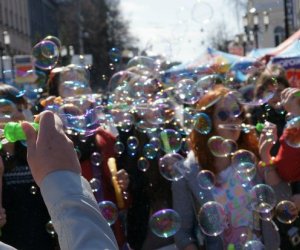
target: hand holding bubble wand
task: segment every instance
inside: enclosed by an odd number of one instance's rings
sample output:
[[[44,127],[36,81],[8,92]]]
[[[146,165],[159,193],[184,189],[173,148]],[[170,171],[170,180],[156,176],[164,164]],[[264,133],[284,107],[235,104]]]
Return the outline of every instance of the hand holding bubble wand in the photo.
[[[21,123],[15,122],[9,122],[5,124],[4,128],[1,132],[2,132],[2,137],[3,137],[9,142],[13,143],[17,141],[21,141],[26,140],[26,136],[21,126]],[[117,181],[117,177],[116,175],[117,173],[116,162],[114,158],[109,158],[108,163],[109,168],[112,175],[112,181],[115,191],[118,207],[121,209],[125,207],[124,201],[122,196],[122,192],[120,187]],[[31,124],[37,131],[39,128],[39,124],[37,123],[31,123]]]
[[[117,171],[116,162],[115,158],[112,157],[108,159],[108,166],[112,176],[112,183],[115,191],[116,201],[117,199],[117,204],[119,209],[123,209],[125,206],[125,204],[122,195],[122,191],[118,183],[117,178]]]

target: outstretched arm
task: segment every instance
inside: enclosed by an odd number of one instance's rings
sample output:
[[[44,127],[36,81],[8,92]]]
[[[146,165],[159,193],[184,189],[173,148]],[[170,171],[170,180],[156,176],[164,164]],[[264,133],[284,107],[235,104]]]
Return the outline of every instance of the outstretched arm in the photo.
[[[40,187],[42,195],[52,220],[55,229],[58,235],[61,249],[118,249],[116,241],[112,232],[99,210],[88,182],[80,175],[81,170],[79,162],[74,149],[73,144],[67,137],[64,132],[62,123],[58,116],[49,111],[46,111],[40,114],[40,128],[38,133],[28,122],[23,122],[22,126],[27,138],[28,162],[33,176],[36,182]]]

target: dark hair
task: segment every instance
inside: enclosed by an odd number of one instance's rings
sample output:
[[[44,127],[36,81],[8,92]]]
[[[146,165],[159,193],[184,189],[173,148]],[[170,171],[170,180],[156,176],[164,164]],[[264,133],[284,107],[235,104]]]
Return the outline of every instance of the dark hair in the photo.
[[[261,97],[262,93],[267,89],[269,85],[276,84],[280,84],[287,88],[289,87],[289,83],[285,76],[281,75],[276,76],[269,74],[264,73],[264,74],[261,75],[258,80],[256,86],[254,93],[255,96],[257,97]]]
[[[0,84],[0,99],[6,99],[10,101],[19,106],[22,105],[26,108],[28,103],[24,96],[20,94],[20,91],[14,87],[13,86],[1,83]]]
[[[51,72],[47,83],[47,88],[48,96],[59,96],[59,87],[60,81],[59,83],[60,77],[60,72]]]

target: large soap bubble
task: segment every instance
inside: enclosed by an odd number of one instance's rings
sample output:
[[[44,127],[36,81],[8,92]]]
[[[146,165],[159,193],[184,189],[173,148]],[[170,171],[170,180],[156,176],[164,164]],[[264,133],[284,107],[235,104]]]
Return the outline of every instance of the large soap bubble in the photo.
[[[181,220],[179,214],[175,211],[171,209],[165,209],[158,211],[151,216],[150,218],[149,225],[152,232],[159,237],[166,238],[170,237],[176,234],[179,229],[181,225]]]
[[[182,156],[176,153],[172,153],[174,154],[167,154],[163,156],[163,157],[159,159],[159,170],[162,176],[166,179],[172,181],[177,181],[182,178],[183,178],[185,174],[185,170],[182,163],[183,163],[184,159]]]
[[[251,206],[253,210],[261,214],[268,213],[273,209],[276,204],[276,198],[274,190],[268,185],[264,184],[257,184],[252,188],[250,192],[251,198]]]
[[[217,236],[221,234],[224,230],[226,225],[226,213],[224,208],[220,203],[213,201],[209,201],[204,204],[201,208],[198,215],[198,219],[199,225],[203,233],[209,236]]]
[[[116,206],[113,202],[109,201],[103,201],[98,204],[101,213],[106,220],[109,225],[110,225],[114,224],[118,217],[118,210]]]
[[[56,65],[58,61],[59,57],[59,49],[55,43],[48,40],[43,40],[37,44],[33,47],[32,54],[35,60],[35,64],[38,68],[46,70],[50,70],[54,68]]]

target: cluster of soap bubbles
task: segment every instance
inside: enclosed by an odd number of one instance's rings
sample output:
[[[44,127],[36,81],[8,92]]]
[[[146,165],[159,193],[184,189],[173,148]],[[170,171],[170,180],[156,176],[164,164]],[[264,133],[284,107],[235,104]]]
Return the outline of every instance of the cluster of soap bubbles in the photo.
[[[241,62],[237,62],[230,66],[221,61],[217,64],[200,65],[190,73],[177,73],[171,84],[165,84],[164,73],[161,60],[145,56],[135,56],[128,63],[126,68],[114,73],[109,80],[107,90],[109,95],[93,94],[89,85],[90,75],[86,67],[76,66],[55,69],[59,60],[61,45],[57,37],[49,36],[33,46],[32,54],[36,69],[24,72],[5,72],[8,80],[14,74],[23,79],[34,80],[35,85],[22,89],[18,95],[24,95],[33,100],[37,99],[45,86],[46,76],[45,72],[52,70],[60,74],[60,83],[59,90],[63,98],[46,105],[45,109],[55,111],[61,118],[66,132],[87,137],[93,134],[99,126],[116,128],[123,133],[128,133],[135,129],[139,132],[147,134],[150,140],[146,143],[135,135],[129,136],[125,142],[118,138],[114,145],[115,155],[120,156],[125,153],[134,158],[139,153],[137,160],[137,167],[143,174],[151,168],[151,161],[158,160],[158,170],[162,177],[173,182],[183,179],[191,171],[184,165],[185,155],[190,151],[188,136],[192,130],[206,137],[215,129],[212,118],[203,110],[197,110],[194,105],[208,92],[221,82],[231,90],[223,104],[229,110],[226,115],[231,118],[240,117],[243,111],[241,107],[244,105],[250,107],[266,104],[276,93],[278,86],[275,77],[268,88],[255,95],[254,90],[255,74],[265,66],[260,63],[253,64],[246,68],[240,68]],[[282,223],[290,224],[297,219],[296,207],[293,202],[285,200],[278,203],[273,189],[265,184],[253,184],[256,174],[257,160],[253,152],[240,149],[235,141],[218,136],[209,136],[207,147],[213,156],[222,159],[230,158],[235,175],[243,187],[249,189],[250,204],[246,204],[264,220],[271,221],[274,216]],[[223,205],[215,201],[206,201],[198,212],[199,227],[204,234],[210,236],[220,236],[227,227],[228,221],[227,213]],[[153,233],[159,237],[167,238],[176,234],[181,226],[181,219],[178,213],[171,209],[164,209],[155,212],[150,218],[149,225]],[[196,1],[189,15],[195,23],[204,25],[214,17],[213,9],[209,3],[204,1]],[[213,190],[218,184],[218,177],[210,170],[200,170],[196,177],[200,190]],[[300,139],[298,131],[300,124],[298,116],[288,122],[285,128],[292,132],[284,139],[288,145],[295,148],[300,147]],[[99,205],[99,209],[109,225],[113,225],[118,217],[118,209],[112,201],[101,201]],[[0,114],[0,122],[3,123],[12,118],[17,106],[6,99],[0,99],[0,107],[4,107],[8,112]],[[122,58],[122,51],[114,46],[109,50],[110,70],[117,70]],[[249,124],[229,124],[219,124],[219,129],[241,131],[246,133],[256,128]],[[263,243],[255,239],[248,239],[243,242],[243,249],[264,249]],[[100,167],[103,159],[100,153],[94,152],[89,156],[93,166]],[[101,179],[92,177],[90,184],[92,191],[96,193],[101,191]],[[237,74],[250,75],[248,81],[243,83],[236,81]],[[181,34],[175,31],[173,35],[174,40],[180,39]],[[213,98],[207,108],[219,101]],[[32,185],[30,192],[34,194],[38,191]],[[180,11],[180,17],[184,17],[185,8]],[[49,223],[49,233],[54,234]],[[186,25],[181,19],[179,25]],[[224,73],[221,78],[219,72]]]
[[[34,103],[40,96],[46,84],[47,73],[51,70],[60,74],[60,92],[63,98],[44,107],[55,112],[61,117],[66,133],[81,135],[84,138],[94,134],[99,126],[117,128],[120,132],[128,133],[134,129],[148,135],[150,139],[147,143],[135,136],[129,136],[125,142],[118,138],[114,145],[115,155],[120,156],[126,152],[129,156],[136,157],[139,152],[137,163],[138,170],[145,174],[151,167],[150,161],[158,160],[158,170],[162,177],[171,182],[182,180],[191,171],[184,165],[185,155],[190,151],[188,136],[192,130],[208,137],[214,129],[212,118],[203,110],[199,111],[194,106],[206,93],[214,88],[220,81],[232,90],[225,105],[229,112],[229,117],[239,117],[242,112],[241,105],[252,106],[259,106],[267,103],[276,93],[278,86],[276,79],[271,82],[270,87],[254,97],[255,72],[261,70],[264,66],[258,62],[244,69],[238,68],[241,62],[237,62],[229,67],[220,61],[219,65],[203,65],[197,68],[191,73],[177,73],[172,85],[164,84],[164,74],[161,60],[145,56],[136,56],[129,61],[126,68],[113,74],[108,83],[108,96],[92,93],[89,84],[90,77],[89,72],[85,67],[73,65],[72,67],[54,68],[58,65],[61,47],[60,40],[50,35],[35,45],[32,50],[35,69],[22,72],[4,71],[5,81],[21,90],[17,96],[25,96]],[[273,189],[265,184],[251,184],[256,175],[257,159],[251,151],[239,150],[235,141],[218,136],[210,136],[207,146],[213,156],[224,159],[230,157],[235,174],[242,186],[249,189],[250,204],[244,204],[250,206],[253,211],[257,212],[262,220],[271,221],[275,216],[278,221],[287,224],[293,223],[298,217],[297,208],[292,201],[284,200],[277,203]],[[228,217],[223,205],[215,201],[208,201],[203,204],[198,212],[198,223],[203,234],[210,236],[219,236],[227,229]],[[172,36],[175,42],[183,38],[188,28],[184,20],[184,16],[204,27],[214,16],[213,7],[207,1],[196,1],[186,16],[186,9],[181,8],[179,21],[175,26]],[[156,236],[166,238],[174,236],[181,227],[181,218],[175,210],[163,209],[153,213],[149,221],[149,227]],[[199,194],[200,199],[205,200],[204,191],[212,191],[218,184],[218,179],[212,171],[200,170],[196,177],[198,186],[202,190]],[[284,139],[288,145],[295,148],[300,147],[299,116],[287,122],[286,129],[292,133]],[[110,226],[114,224],[119,216],[117,207],[112,201],[103,201],[98,204],[100,211]],[[0,99],[0,108],[7,111],[0,113],[0,123],[4,123],[13,118],[17,108],[15,104],[5,99]],[[114,47],[109,50],[110,70],[117,70],[122,59],[122,51],[118,48]],[[264,249],[264,245],[259,240],[246,238],[241,235],[244,250],[255,250]],[[246,132],[255,129],[251,124],[221,124],[218,128]],[[89,156],[93,166],[100,168],[103,158],[100,153],[94,152]],[[97,176],[89,181],[93,193],[101,192],[101,181]],[[235,81],[237,74],[250,75],[247,84]],[[55,231],[51,221],[46,224],[47,233],[54,236]],[[35,196],[38,191],[37,187],[32,186],[29,191]],[[178,25],[184,28],[185,32],[178,33]],[[19,86],[18,81],[31,83]],[[219,99],[213,99],[209,105],[215,104]],[[223,78],[218,73],[226,71]]]

